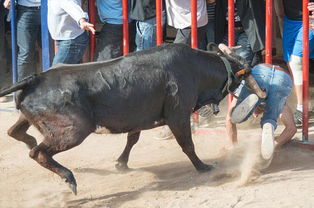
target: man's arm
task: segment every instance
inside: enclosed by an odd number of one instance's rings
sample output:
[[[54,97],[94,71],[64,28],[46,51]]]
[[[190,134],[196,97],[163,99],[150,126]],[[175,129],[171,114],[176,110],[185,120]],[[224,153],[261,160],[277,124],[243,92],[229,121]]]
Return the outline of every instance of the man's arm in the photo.
[[[227,145],[225,147],[226,150],[231,149],[232,149],[237,142],[238,142],[237,137],[237,131],[236,124],[232,123],[231,120],[231,114],[232,110],[235,106],[237,102],[237,99],[234,98],[228,108],[228,110],[225,123],[226,124],[227,140],[228,138]]]
[[[293,118],[293,114],[290,108],[287,104],[285,104],[280,115],[280,118],[285,127],[285,128],[281,134],[275,138],[275,148],[278,148],[283,145],[290,141],[297,131]]]

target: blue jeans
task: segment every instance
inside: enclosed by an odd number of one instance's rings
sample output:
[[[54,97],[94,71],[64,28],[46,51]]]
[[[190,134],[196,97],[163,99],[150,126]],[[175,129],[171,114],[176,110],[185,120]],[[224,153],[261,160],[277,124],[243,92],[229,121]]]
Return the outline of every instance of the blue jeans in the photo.
[[[88,44],[88,35],[86,31],[83,32],[85,33],[83,33],[74,39],[68,40],[58,40],[56,41],[57,49],[58,49],[53,61],[52,65],[54,65],[58,63],[73,64],[77,64],[81,62],[83,56],[85,51]]]
[[[152,18],[145,21],[137,21],[136,24],[136,36],[135,40],[136,46],[137,46],[136,51],[138,51],[151,48],[152,47],[156,46],[156,18]],[[165,12],[163,12],[162,23],[163,29],[165,29],[164,27],[165,23],[165,19],[166,17]]]
[[[18,5],[17,8],[17,42],[18,50],[17,61],[18,77],[18,81],[29,75],[36,72],[36,64],[35,57],[36,41],[40,46],[41,32],[41,14],[39,8],[30,7],[26,7]]]
[[[290,75],[283,71],[281,71],[261,64],[255,66],[252,70],[252,74],[255,79],[260,87],[261,88],[266,90],[266,99],[259,99],[256,105],[250,113],[244,120],[245,122],[248,118],[253,112],[257,106],[264,102],[265,106],[263,115],[261,119],[261,126],[266,123],[271,123],[276,129],[277,125],[277,120],[287,99],[291,92],[292,86],[292,81]],[[240,93],[239,98],[236,105],[237,105],[247,97],[248,95],[253,93],[251,89],[245,84],[242,89]]]

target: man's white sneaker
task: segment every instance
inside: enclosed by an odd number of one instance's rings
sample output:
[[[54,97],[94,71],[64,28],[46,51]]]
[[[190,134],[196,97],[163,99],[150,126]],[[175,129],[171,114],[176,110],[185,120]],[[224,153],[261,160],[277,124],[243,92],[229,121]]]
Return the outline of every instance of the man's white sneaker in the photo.
[[[258,101],[259,97],[255,94],[250,94],[250,95],[246,97],[243,101],[234,108],[231,114],[231,122],[234,123],[239,123],[243,122],[243,121],[252,110],[255,106]]]
[[[274,151],[274,126],[270,123],[266,123],[263,125],[262,134],[261,150],[261,154],[264,159],[267,160],[271,159],[272,156]]]

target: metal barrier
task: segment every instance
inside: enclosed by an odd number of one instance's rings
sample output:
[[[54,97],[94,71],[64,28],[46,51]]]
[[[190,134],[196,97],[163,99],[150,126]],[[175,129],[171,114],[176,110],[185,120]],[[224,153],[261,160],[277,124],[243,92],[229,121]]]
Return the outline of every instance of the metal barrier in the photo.
[[[17,49],[16,36],[16,32],[15,27],[16,29],[16,18],[15,5],[15,1],[11,1],[10,3],[11,3],[10,11],[11,17],[11,35],[12,53],[12,80],[14,84],[17,80]]]
[[[308,141],[308,119],[309,121],[308,114],[308,110],[309,90],[309,12],[307,7],[309,0],[303,0],[303,7],[302,5],[303,13],[303,18],[302,16],[303,24],[303,61],[302,59],[303,67],[302,66],[303,74],[303,109],[302,122],[303,120],[302,129],[302,142],[307,143]]]
[[[233,47],[235,45],[234,34],[234,0],[228,0],[228,45],[229,47]],[[230,107],[233,98],[231,94],[229,94],[228,97],[228,104]]]
[[[273,0],[266,0],[266,17],[265,40],[265,62],[269,64],[273,63],[272,62],[272,31],[273,23],[272,25],[273,11]]]
[[[156,42],[157,46],[161,45],[163,42],[163,36],[162,19],[162,1],[160,0],[156,0]]]
[[[93,24],[96,28],[96,13],[95,0],[89,0],[88,3],[88,10],[90,23]],[[95,52],[96,40],[96,36],[90,32],[89,33],[89,49],[90,61],[94,61]]]
[[[42,49],[42,70],[45,71],[51,66],[51,57],[50,59],[51,52],[50,54],[51,48],[50,50],[51,45],[50,44],[51,40],[50,35],[48,29],[47,17],[48,9],[48,4],[47,0],[41,0],[41,31]]]

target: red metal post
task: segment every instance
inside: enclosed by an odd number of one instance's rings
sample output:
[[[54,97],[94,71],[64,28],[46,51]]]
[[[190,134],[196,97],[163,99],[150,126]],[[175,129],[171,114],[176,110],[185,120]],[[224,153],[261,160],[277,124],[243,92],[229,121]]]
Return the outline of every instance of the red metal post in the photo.
[[[233,47],[235,43],[234,40],[234,0],[228,0],[228,45],[229,47]]]
[[[302,17],[303,23],[303,58],[302,62],[303,64],[302,68],[303,72],[303,114],[302,118],[303,122],[302,127],[303,127],[302,136],[302,140],[304,141],[308,141],[308,111],[309,91],[309,12],[307,8],[307,7],[309,0],[303,0],[303,19]]]
[[[192,0],[190,1],[191,7],[191,47],[194,48],[198,48],[197,27],[197,0]]]
[[[190,0],[191,8],[191,47],[195,49],[198,48],[197,24],[197,0]],[[198,122],[198,114],[196,113],[194,113],[193,116],[194,121]]]
[[[94,25],[95,28],[96,26],[96,13],[95,0],[90,0],[88,1],[88,5],[89,19],[90,23]],[[89,33],[89,40],[90,46],[89,44],[90,61],[94,61],[95,49],[96,43],[96,39],[95,35],[90,32]]]
[[[273,0],[266,0],[266,35],[265,33],[266,38],[265,43],[266,41],[265,47],[266,53],[265,62],[269,64],[273,63],[272,62],[272,25],[273,7]]]
[[[128,21],[128,0],[122,0],[122,4],[123,22],[123,55],[125,55],[129,53],[129,38]]]
[[[229,47],[233,47],[235,45],[234,36],[234,0],[228,0],[228,45]],[[232,95],[229,94],[228,101],[228,102],[229,107],[233,98]]]
[[[157,45],[161,45],[163,41],[163,36],[162,19],[162,1],[160,0],[156,0],[156,39]]]

